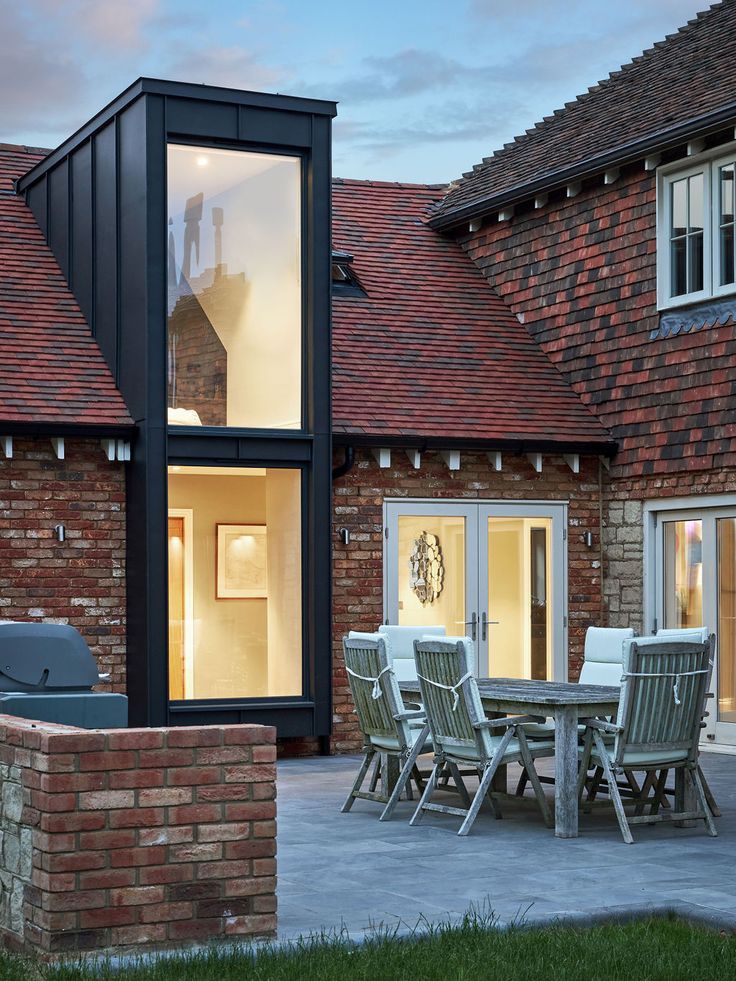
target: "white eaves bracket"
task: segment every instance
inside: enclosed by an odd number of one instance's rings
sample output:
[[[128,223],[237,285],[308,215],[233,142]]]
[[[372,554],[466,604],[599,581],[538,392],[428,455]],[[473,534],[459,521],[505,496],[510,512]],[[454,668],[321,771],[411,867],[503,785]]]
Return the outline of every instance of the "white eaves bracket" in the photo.
[[[6,459],[11,459],[13,456],[13,436],[2,436],[0,439],[0,447]]]
[[[122,440],[117,440],[110,438],[106,438],[101,440],[102,449],[109,461],[129,462],[131,458],[130,442]]]

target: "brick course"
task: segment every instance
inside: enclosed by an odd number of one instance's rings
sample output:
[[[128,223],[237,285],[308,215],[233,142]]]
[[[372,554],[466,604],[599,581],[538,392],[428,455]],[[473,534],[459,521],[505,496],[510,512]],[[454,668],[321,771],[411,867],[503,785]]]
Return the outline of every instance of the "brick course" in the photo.
[[[3,782],[0,815],[3,838],[0,868],[0,934],[7,946],[46,955],[130,946],[164,946],[219,938],[274,934],[276,926],[275,879],[275,729],[261,726],[227,726],[173,730],[86,731],[0,715],[0,765]],[[171,738],[176,743],[186,738],[195,768],[174,762],[155,772],[158,788],[115,790],[120,774],[135,773],[153,741],[166,753]],[[238,765],[201,763],[200,753],[210,754],[214,740]],[[242,803],[236,816],[228,802],[235,796]]]
[[[68,623],[80,630],[95,655],[100,671],[111,674],[111,690],[125,691],[125,646],[126,602],[125,565],[125,465],[107,460],[97,439],[65,439],[65,460],[57,460],[49,439],[14,439],[12,459],[0,458],[0,618]],[[67,538],[62,544],[55,539],[54,526],[64,524]]]

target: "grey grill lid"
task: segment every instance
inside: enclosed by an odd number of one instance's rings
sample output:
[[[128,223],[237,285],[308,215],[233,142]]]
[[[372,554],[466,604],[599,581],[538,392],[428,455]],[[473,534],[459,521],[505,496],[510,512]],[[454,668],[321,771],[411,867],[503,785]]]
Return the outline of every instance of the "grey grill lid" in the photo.
[[[81,634],[73,627],[62,624],[3,622],[0,626],[0,690],[89,689],[99,681],[96,662]],[[10,678],[11,684],[5,681]]]

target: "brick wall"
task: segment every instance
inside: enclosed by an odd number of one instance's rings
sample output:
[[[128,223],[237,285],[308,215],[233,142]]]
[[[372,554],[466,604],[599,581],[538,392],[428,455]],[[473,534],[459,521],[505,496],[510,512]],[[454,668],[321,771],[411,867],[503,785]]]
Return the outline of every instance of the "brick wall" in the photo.
[[[65,952],[151,946],[177,946],[219,938],[274,934],[276,926],[275,866],[275,729],[256,726],[90,731],[0,716],[0,828],[3,832],[0,868],[0,934],[8,947],[51,955]]]
[[[561,457],[545,456],[541,475],[535,473],[526,457],[504,455],[502,472],[493,471],[484,453],[461,453],[461,470],[451,472],[437,453],[423,453],[420,470],[414,470],[403,452],[394,451],[389,469],[380,469],[369,451],[357,451],[354,469],[334,483],[333,576],[333,697],[334,727],[332,745],[335,751],[354,751],[361,746],[344,667],[340,638],[350,629],[374,631],[383,618],[383,502],[385,497],[396,498],[539,500],[569,501],[568,571],[570,677],[576,679],[581,661],[585,630],[591,624],[601,624],[602,601],[600,579],[599,498],[599,464],[597,458],[581,457],[581,473],[575,476]],[[344,546],[337,537],[337,529],[343,527],[350,529],[350,545]],[[583,531],[593,531],[594,542],[592,550],[583,544]]]
[[[69,623],[79,629],[95,655],[101,671],[111,673],[113,690],[125,691],[125,472],[123,463],[108,462],[98,440],[66,439],[64,460],[58,460],[48,439],[14,439],[12,459],[0,458],[0,618]],[[54,525],[64,524],[67,538],[62,544],[55,539]]]

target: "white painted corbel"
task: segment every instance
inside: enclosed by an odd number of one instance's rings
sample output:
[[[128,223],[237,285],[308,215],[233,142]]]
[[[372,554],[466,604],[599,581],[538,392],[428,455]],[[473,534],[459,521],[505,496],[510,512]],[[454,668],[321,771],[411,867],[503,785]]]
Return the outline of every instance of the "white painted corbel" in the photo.
[[[564,457],[565,461],[571,470],[575,474],[579,474],[580,470],[580,458],[578,454],[565,454]]]
[[[697,138],[687,142],[687,156],[693,156],[699,154],[704,150],[705,142],[703,138]]]
[[[540,209],[546,206],[548,199],[548,194],[545,192],[534,197],[534,205],[535,209]]]
[[[419,469],[421,464],[421,451],[414,449],[407,449],[406,454],[412,467],[415,469]]]
[[[610,471],[610,459],[604,456],[600,456],[599,458],[602,465],[606,471]]]
[[[440,455],[450,471],[458,471],[460,468],[460,450],[450,450],[448,451],[441,451]]]
[[[65,456],[65,443],[63,437],[51,437],[51,443],[58,460],[64,460]]]
[[[123,462],[127,462],[131,460],[130,442],[123,440],[118,440],[117,442],[116,453],[118,461]]]
[[[567,185],[566,193],[567,198],[571,198],[575,197],[580,193],[581,189],[581,182],[574,182]]]
[[[371,448],[371,451],[380,468],[385,469],[391,467],[391,452],[390,448]]]
[[[620,171],[619,168],[612,168],[604,172],[604,184],[609,185],[615,183],[618,179],[620,175]]]
[[[480,230],[482,226],[482,219],[474,219],[469,222],[469,232],[472,233],[476,232]]]
[[[654,154],[646,157],[644,163],[644,167],[646,171],[651,171],[655,170],[659,165],[661,161],[661,154]]]
[[[511,206],[506,208],[499,211],[498,216],[498,221],[501,222],[508,221],[513,217],[514,213],[514,208],[515,207]]]
[[[13,455],[13,436],[2,436],[0,439],[0,444],[5,458],[12,459]]]
[[[102,449],[106,456],[108,461],[113,462],[116,456],[116,440],[106,438],[101,440]]]
[[[527,453],[527,458],[534,470],[538,473],[542,473],[542,454],[538,452],[533,453]]]
[[[487,454],[490,463],[494,471],[499,472],[502,470],[502,455],[501,451],[492,451]]]

